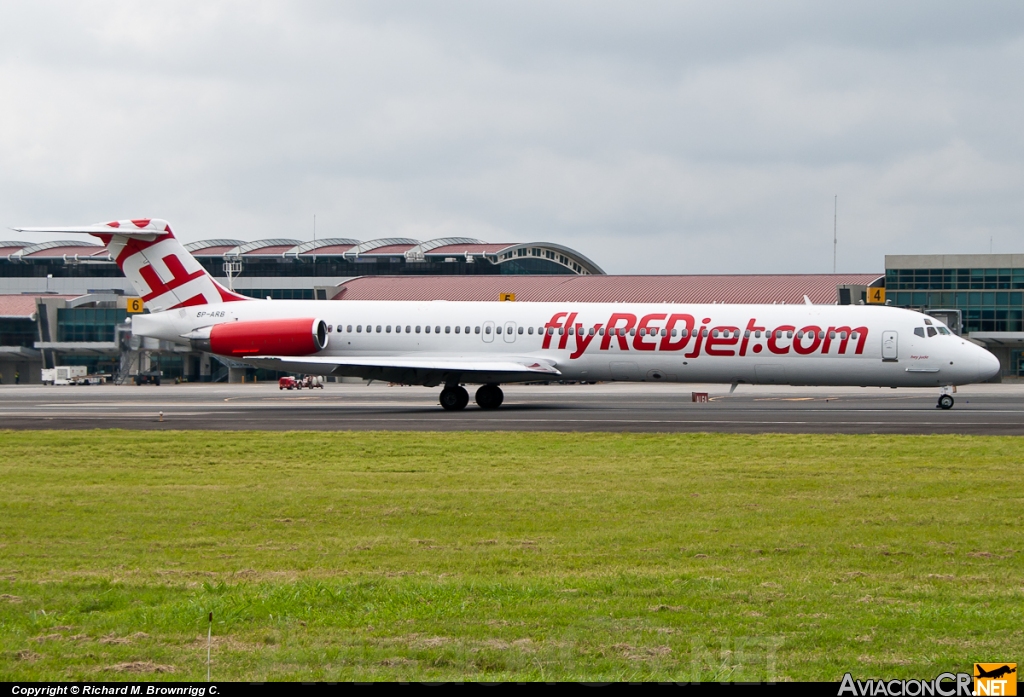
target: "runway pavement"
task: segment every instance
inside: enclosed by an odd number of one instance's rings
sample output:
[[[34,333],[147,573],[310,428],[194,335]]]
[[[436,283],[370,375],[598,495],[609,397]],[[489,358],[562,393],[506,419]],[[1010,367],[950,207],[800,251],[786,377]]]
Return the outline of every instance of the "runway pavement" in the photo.
[[[1024,383],[975,385],[960,388],[952,411],[935,409],[938,390],[741,386],[731,395],[728,386],[710,385],[625,384],[505,386],[505,404],[497,411],[483,411],[472,404],[463,412],[444,412],[437,403],[439,388],[328,383],[323,390],[279,391],[276,384],[125,386],[0,386],[0,427],[16,429],[85,429],[114,427],[131,429],[278,430],[481,430],[794,433],[915,433],[1024,435]],[[709,392],[710,402],[702,404],[690,402],[692,391]]]

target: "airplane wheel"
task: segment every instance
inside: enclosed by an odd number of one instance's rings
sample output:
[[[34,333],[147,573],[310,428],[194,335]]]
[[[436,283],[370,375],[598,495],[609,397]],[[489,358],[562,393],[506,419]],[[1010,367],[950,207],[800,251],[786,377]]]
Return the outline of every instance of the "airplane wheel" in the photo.
[[[467,405],[469,400],[468,392],[461,386],[447,387],[440,393],[439,401],[442,407],[446,410],[450,410],[455,411],[464,409]]]
[[[503,401],[503,393],[499,386],[491,384],[480,387],[476,393],[475,399],[480,408],[489,410],[499,408]]]
[[[944,395],[939,398],[938,402],[938,406],[942,409],[947,410],[952,408],[954,404],[954,398],[949,395]]]

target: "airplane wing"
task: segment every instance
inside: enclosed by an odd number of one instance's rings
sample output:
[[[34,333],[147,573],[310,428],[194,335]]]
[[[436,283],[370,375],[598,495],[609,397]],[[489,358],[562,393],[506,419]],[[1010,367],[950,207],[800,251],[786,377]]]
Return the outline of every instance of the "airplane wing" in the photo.
[[[312,356],[302,357],[254,356],[239,359],[262,368],[281,371],[363,378],[432,386],[451,380],[478,383],[518,382],[555,379],[562,374],[552,363],[528,358],[503,358],[499,359],[464,357],[342,357]]]

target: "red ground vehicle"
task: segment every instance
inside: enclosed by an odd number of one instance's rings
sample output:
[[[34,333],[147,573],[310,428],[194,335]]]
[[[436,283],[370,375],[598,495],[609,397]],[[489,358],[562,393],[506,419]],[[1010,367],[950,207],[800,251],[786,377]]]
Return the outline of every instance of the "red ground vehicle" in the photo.
[[[286,376],[279,378],[279,389],[301,389],[306,388],[311,389],[316,388],[323,389],[323,378],[319,376],[310,376],[308,375],[297,378],[290,376]]]

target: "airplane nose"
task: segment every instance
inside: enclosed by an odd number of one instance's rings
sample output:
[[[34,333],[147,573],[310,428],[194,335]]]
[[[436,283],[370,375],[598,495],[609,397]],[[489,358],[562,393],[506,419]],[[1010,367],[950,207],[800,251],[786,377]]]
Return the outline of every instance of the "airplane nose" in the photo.
[[[985,349],[981,349],[978,358],[978,382],[984,382],[996,376],[1000,372],[1001,368],[998,358]]]

